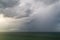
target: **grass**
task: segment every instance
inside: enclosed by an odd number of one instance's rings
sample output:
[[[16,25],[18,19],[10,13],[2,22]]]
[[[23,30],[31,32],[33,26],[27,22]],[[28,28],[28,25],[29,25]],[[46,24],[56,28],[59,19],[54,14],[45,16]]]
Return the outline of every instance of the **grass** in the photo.
[[[0,33],[0,40],[60,40],[60,33],[49,33],[41,32],[43,33],[39,32],[17,32],[11,33],[13,32],[9,33]]]

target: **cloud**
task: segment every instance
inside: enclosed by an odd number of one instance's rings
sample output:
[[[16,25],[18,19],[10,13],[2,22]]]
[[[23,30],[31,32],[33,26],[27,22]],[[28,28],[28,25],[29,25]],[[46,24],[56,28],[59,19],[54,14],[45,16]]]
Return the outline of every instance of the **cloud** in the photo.
[[[60,1],[58,1],[57,3],[53,3],[53,4],[47,6],[47,5],[40,2],[40,3],[38,3],[39,5],[36,4],[33,4],[34,7],[34,13],[33,13],[31,18],[33,19],[31,21],[30,23],[28,23],[28,26],[29,26],[29,31],[31,31],[31,32],[57,32],[58,29],[55,28],[59,28],[56,25],[58,24],[58,16],[60,12],[59,10],[60,10],[60,6],[59,7],[60,3],[59,3]],[[48,0],[46,2],[48,2]],[[40,5],[40,6],[39,5]],[[39,7],[38,7],[39,6]],[[59,27],[60,28],[60,27]]]
[[[18,4],[19,0],[0,0],[0,8],[4,8],[16,6]]]
[[[0,4],[2,2],[0,9],[0,14],[3,14],[5,16],[2,18],[5,18],[3,19],[7,21],[5,22],[9,24],[5,24],[4,22],[4,25],[10,25],[5,28],[5,29],[9,31],[21,31],[19,32],[23,31],[34,32],[50,32],[59,31],[59,29],[57,28],[60,28],[55,26],[58,24],[58,16],[60,12],[60,10],[59,12],[60,8],[59,4],[60,6],[60,1],[58,0],[19,0],[19,3],[18,0],[5,0],[7,1],[3,0],[4,1],[1,0]],[[4,2],[5,4],[3,4]],[[10,1],[11,1],[11,2],[10,3]],[[5,3],[5,2],[6,2],[7,3]]]
[[[0,14],[0,20],[1,18],[0,23],[0,32],[27,32],[28,31],[25,23],[29,22],[29,20],[30,19],[26,18],[17,19],[9,17],[4,17],[4,15],[2,14]]]
[[[47,5],[50,5],[55,3],[59,1],[60,0],[34,0],[37,2],[42,2]]]
[[[5,8],[2,9],[1,7],[0,12],[4,14],[4,16],[10,17],[14,17],[18,18],[27,17],[31,14],[32,14],[32,10],[30,8],[30,4],[29,3],[25,3],[25,5],[22,4],[24,3],[20,3],[20,0],[18,5],[14,4],[17,6],[11,7],[7,7],[4,9]]]
[[[10,32],[10,31],[20,31],[21,32],[21,31],[28,31],[26,25],[27,22],[31,21],[29,20],[29,16],[31,14],[32,11],[31,11],[31,9],[29,8],[29,5],[27,4],[26,5],[20,6],[20,2],[19,5],[11,7],[9,6],[10,7],[0,8],[0,14],[3,14],[3,20],[6,20],[3,22],[4,24],[3,25],[0,25],[0,26],[5,27],[1,29],[5,29],[3,31],[5,30],[5,31],[9,31]],[[8,24],[6,24],[4,22],[8,23]],[[27,5],[28,5],[28,8],[27,8]],[[2,22],[0,24],[2,24]],[[9,1],[9,0],[6,1]],[[11,6],[12,6],[12,3]],[[13,2],[13,1],[11,0]],[[5,2],[5,1],[4,2]],[[10,4],[10,3],[9,3]],[[7,5],[8,6],[8,5]],[[4,6],[3,6],[4,7]],[[4,25],[4,26],[3,26]]]

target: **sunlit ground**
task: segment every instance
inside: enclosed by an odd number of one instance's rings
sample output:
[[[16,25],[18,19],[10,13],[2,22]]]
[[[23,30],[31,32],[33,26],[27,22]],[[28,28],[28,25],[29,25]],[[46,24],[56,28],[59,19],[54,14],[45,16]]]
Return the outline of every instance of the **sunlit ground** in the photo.
[[[0,40],[5,40],[6,36],[5,33],[0,32]]]
[[[19,32],[11,33],[13,32],[9,33],[11,32],[7,33],[0,33],[0,40],[60,40],[60,33],[45,33],[33,32],[27,32],[29,33],[25,32]]]

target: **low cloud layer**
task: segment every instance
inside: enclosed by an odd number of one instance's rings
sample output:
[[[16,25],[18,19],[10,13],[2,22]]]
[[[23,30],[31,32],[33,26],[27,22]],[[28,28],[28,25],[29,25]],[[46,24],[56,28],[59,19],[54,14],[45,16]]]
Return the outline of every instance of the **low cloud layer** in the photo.
[[[6,27],[3,26],[3,28],[2,29],[4,29],[9,31],[20,31],[21,32],[21,31],[24,31],[24,32],[28,31],[28,32],[60,32],[59,28],[60,28],[58,24],[59,24],[59,21],[60,21],[59,19],[59,16],[60,16],[60,1],[59,0],[0,0],[0,14],[1,14],[5,16],[3,18],[4,18],[4,20],[7,20],[5,22],[9,24],[6,24]],[[2,24],[1,22],[0,24]],[[3,25],[5,25],[4,23]],[[0,26],[2,26],[2,25],[0,25]],[[0,28],[1,29],[1,27]],[[8,19],[9,19],[9,20]],[[7,22],[8,21],[8,22]],[[10,22],[10,23],[9,22]],[[8,25],[9,25],[9,26]]]

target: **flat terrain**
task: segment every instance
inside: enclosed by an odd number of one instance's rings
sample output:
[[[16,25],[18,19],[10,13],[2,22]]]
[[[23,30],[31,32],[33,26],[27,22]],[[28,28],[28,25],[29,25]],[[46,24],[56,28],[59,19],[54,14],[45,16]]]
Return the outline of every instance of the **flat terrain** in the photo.
[[[50,33],[44,32],[17,32],[11,33],[13,32],[9,33],[0,33],[0,40],[60,40],[60,33],[58,32],[59,33],[53,32],[48,32]]]

